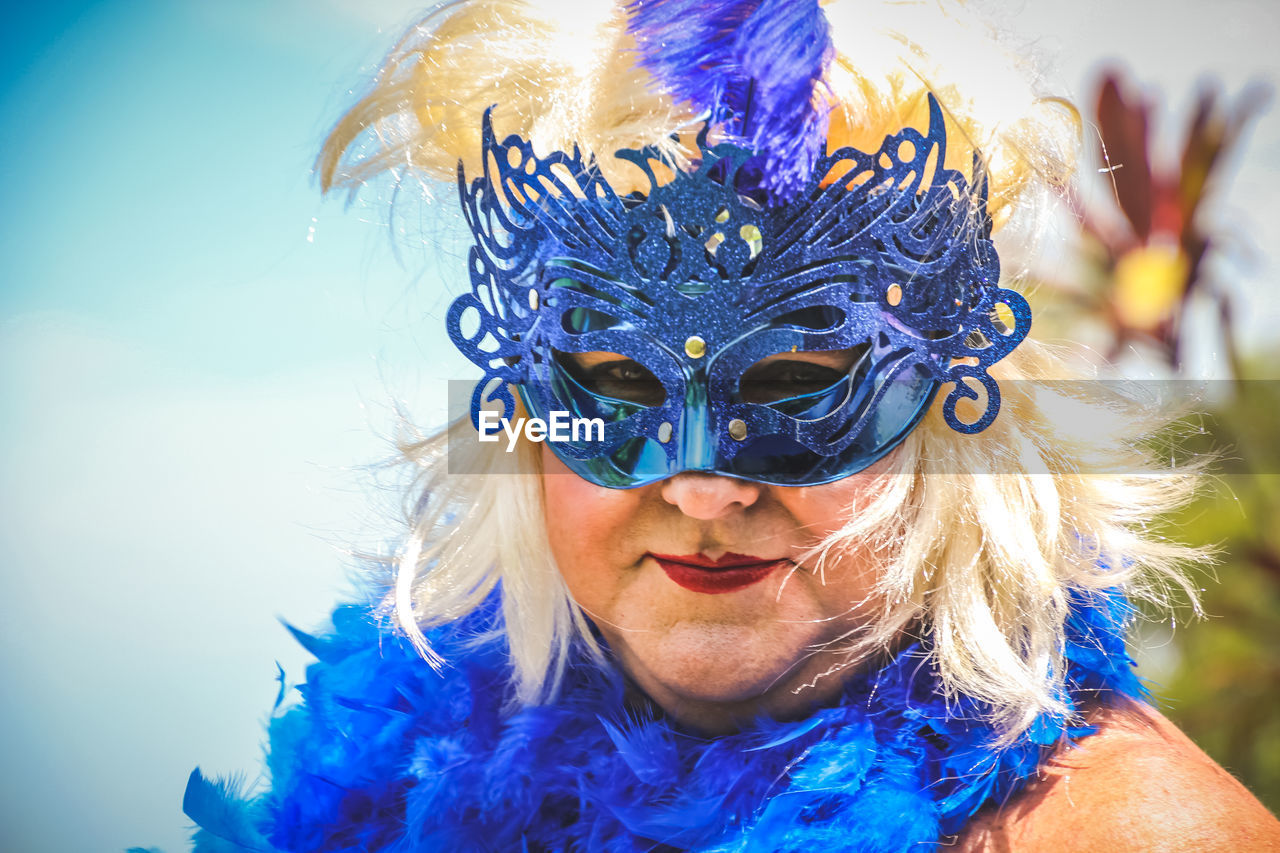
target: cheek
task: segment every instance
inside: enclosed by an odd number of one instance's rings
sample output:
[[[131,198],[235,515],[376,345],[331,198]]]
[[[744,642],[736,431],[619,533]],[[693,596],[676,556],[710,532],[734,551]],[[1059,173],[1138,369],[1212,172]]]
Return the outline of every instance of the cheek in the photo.
[[[826,485],[785,489],[780,498],[797,521],[816,543],[842,528],[848,520],[864,510],[885,486],[882,473],[888,466],[888,460],[882,460],[867,470]]]
[[[542,485],[549,545],[571,594],[581,604],[589,609],[613,596],[625,570],[639,560],[643,550],[634,556],[630,552],[637,499],[634,490],[614,490],[592,484],[569,471],[544,444]]]
[[[811,548],[841,530],[850,519],[865,511],[887,485],[885,470],[891,465],[888,458],[866,470],[826,485],[779,490],[779,498],[806,534],[806,545]],[[803,564],[817,575],[818,581],[814,586],[814,595],[827,607],[846,612],[851,604],[864,602],[874,588],[883,556],[875,554],[860,541],[855,540],[840,546],[828,554],[828,560],[820,567],[810,558]]]
[[[814,545],[842,527],[846,519],[857,510],[862,493],[850,486],[851,477],[833,484],[795,489],[793,493],[786,496],[786,505],[800,527],[804,530]]]

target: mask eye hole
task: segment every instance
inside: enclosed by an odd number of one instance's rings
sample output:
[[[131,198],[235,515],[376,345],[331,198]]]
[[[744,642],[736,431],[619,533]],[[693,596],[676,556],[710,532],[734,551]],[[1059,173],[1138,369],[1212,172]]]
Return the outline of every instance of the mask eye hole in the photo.
[[[804,351],[779,353],[760,360],[744,371],[739,381],[739,394],[743,402],[768,405],[789,399],[821,393],[843,384],[862,362],[869,349],[865,346],[829,351]]]
[[[666,390],[654,374],[642,364],[622,354],[609,352],[568,353],[553,349],[553,356],[556,362],[579,386],[594,395],[649,407],[661,406],[666,401]]]
[[[837,328],[846,322],[846,315],[844,311],[831,306],[810,306],[789,312],[774,319],[774,326],[796,327],[817,332],[826,332]]]

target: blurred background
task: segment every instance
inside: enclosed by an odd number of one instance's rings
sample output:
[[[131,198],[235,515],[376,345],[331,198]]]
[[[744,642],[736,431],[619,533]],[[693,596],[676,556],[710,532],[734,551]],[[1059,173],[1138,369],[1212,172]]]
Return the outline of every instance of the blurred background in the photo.
[[[385,197],[345,205],[319,199],[309,169],[322,135],[421,5],[405,0],[96,0],[54,0],[11,7],[0,37],[0,535],[5,594],[0,598],[0,848],[17,851],[186,850],[181,794],[189,771],[258,773],[264,720],[277,694],[277,661],[294,685],[307,661],[277,620],[315,627],[338,598],[352,594],[352,550],[376,550],[396,536],[394,476],[384,466],[400,412],[427,428],[444,422],[447,378],[471,375],[440,334],[449,295],[460,287],[451,198],[411,229],[446,247],[439,252],[388,223]],[[1280,293],[1280,120],[1267,92],[1280,76],[1272,35],[1280,29],[1280,7],[1264,0],[1200,3],[1027,0],[989,5],[1046,60],[1052,88],[1074,98],[1086,120],[1090,153],[1072,209],[1052,222],[1054,248],[1028,260],[1040,336],[1085,342],[1138,379],[1212,379],[1192,449],[1225,448],[1224,474],[1169,528],[1183,539],[1222,547],[1218,578],[1200,577],[1207,619],[1146,624],[1141,663],[1167,713],[1274,810],[1280,807],[1280,398]]]

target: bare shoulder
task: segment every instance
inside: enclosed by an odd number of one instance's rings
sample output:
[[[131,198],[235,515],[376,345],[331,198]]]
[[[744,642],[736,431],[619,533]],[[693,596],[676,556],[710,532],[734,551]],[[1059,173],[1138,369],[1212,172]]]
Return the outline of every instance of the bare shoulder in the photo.
[[[1091,720],[1099,730],[1073,747],[1065,747],[1046,764],[1039,778],[1005,806],[978,815],[952,849],[969,853],[1013,853],[1020,851],[1280,851],[1280,823],[1246,789],[1155,709],[1133,702],[1121,708],[1099,709]]]

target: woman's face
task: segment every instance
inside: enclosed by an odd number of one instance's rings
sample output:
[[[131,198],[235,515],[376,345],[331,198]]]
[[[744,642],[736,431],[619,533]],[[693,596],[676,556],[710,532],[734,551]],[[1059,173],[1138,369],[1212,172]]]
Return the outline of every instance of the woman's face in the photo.
[[[684,724],[712,733],[731,729],[762,712],[781,717],[800,715],[839,692],[840,677],[817,678],[841,664],[840,652],[824,647],[858,629],[876,574],[870,554],[847,554],[819,570],[802,555],[866,502],[888,459],[858,474],[821,486],[785,487],[759,484],[712,474],[688,472],[636,489],[618,490],[597,486],[573,474],[543,445],[544,493],[550,546],[572,596],[604,636],[620,665],[638,687]]]

